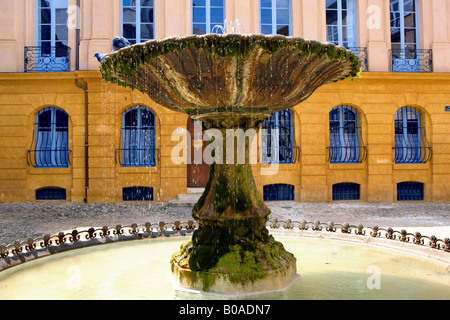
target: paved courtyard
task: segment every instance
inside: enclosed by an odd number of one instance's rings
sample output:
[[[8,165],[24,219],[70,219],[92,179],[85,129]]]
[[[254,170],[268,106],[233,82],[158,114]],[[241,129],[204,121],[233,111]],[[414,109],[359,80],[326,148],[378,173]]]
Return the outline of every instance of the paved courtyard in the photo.
[[[170,207],[165,203],[129,203],[123,202],[111,204],[101,204],[61,202],[40,202],[38,203],[24,203],[14,204],[0,203],[0,244],[12,243],[17,240],[23,241],[29,238],[36,238],[48,234],[54,234],[64,230],[71,230],[75,228],[83,228],[121,225],[126,226],[135,223],[139,225],[149,222],[156,223],[160,221],[173,222],[177,220],[184,221],[191,219],[191,208]],[[300,221],[304,220],[313,222],[317,221],[324,222],[347,223],[355,225],[361,224],[366,227],[392,227],[399,230],[403,228],[410,232],[420,231],[424,235],[434,235],[441,239],[450,238],[450,203],[376,203],[348,202],[326,203],[274,202],[266,203],[272,211],[269,219]]]

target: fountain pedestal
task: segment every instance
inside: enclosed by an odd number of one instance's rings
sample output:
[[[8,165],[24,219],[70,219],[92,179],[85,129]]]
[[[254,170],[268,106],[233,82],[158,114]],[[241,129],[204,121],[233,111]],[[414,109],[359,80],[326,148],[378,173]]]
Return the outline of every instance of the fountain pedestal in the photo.
[[[241,114],[237,115],[222,113],[197,116],[196,118],[202,121],[206,129],[212,128],[219,131],[223,141],[219,141],[220,149],[214,151],[212,157],[221,160],[212,164],[209,179],[203,195],[193,209],[193,216],[200,226],[189,242],[183,245],[180,251],[172,256],[172,269],[174,277],[181,288],[186,289],[213,292],[227,295],[250,294],[283,290],[297,278],[295,257],[284,249],[283,245],[269,235],[266,225],[270,211],[261,198],[254,181],[250,161],[251,146],[260,125],[270,114],[261,113]],[[217,152],[223,152],[219,158]]]

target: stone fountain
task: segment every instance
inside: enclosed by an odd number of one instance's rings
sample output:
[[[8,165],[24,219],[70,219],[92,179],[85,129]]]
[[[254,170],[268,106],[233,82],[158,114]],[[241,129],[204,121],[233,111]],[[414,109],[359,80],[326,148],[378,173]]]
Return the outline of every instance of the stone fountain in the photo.
[[[332,44],[317,42],[296,37],[229,34],[225,35],[209,34],[207,35],[155,40],[125,48],[111,54],[103,60],[100,69],[104,80],[142,91],[157,103],[172,110],[185,113],[203,123],[204,129],[218,129],[224,138],[234,129],[258,130],[264,120],[274,112],[293,107],[305,100],[320,86],[347,78],[359,77],[360,61],[352,52]],[[249,159],[251,139],[246,139],[245,144],[245,162],[233,161],[217,162],[211,165],[209,180],[202,196],[193,209],[193,215],[199,226],[191,240],[183,245],[180,251],[173,255],[171,263],[173,276],[181,288],[228,295],[258,293],[285,289],[297,278],[296,258],[269,234],[266,225],[270,211],[261,198],[255,184]],[[238,155],[237,144],[222,144],[223,160],[229,154]]]

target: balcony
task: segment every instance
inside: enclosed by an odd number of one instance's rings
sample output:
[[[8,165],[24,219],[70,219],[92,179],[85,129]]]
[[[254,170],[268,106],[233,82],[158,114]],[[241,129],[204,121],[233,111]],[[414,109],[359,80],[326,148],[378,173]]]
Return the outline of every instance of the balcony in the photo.
[[[62,45],[60,46],[28,46],[24,48],[24,72],[66,72],[70,71],[70,53],[71,49],[66,46]]]
[[[390,70],[393,72],[433,72],[432,49],[419,49],[417,50],[399,49],[392,50],[390,50],[391,62]]]
[[[359,58],[361,62],[361,71],[365,72],[369,71],[368,64],[368,52],[367,47],[350,47],[349,50],[353,52]]]

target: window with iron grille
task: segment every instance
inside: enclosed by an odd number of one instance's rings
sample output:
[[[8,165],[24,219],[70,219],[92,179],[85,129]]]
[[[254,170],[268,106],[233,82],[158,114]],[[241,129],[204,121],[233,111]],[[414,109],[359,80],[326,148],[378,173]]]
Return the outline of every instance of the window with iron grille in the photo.
[[[265,34],[279,34],[287,36],[291,35],[291,0],[260,0],[260,33]]]
[[[38,189],[36,191],[36,200],[66,200],[66,189],[61,188],[57,187],[48,187],[44,188]]]
[[[120,149],[122,153],[122,166],[147,167],[151,167],[155,166],[155,115],[151,110],[143,106],[138,106],[130,109],[125,112],[122,117],[122,148]]]
[[[329,157],[331,163],[355,163],[362,162],[365,158],[366,149],[363,143],[361,135],[361,130],[358,124],[358,116],[357,111],[350,107],[341,105],[334,108],[329,114],[329,128],[330,132],[329,136],[330,140]]]
[[[131,187],[123,188],[123,201],[153,201],[153,188],[151,187],[142,187],[138,186],[140,187]]]
[[[274,184],[270,185],[267,185],[263,187],[263,195],[264,201],[292,201],[295,199],[295,195],[294,191],[295,189],[293,185],[283,184]]]
[[[286,164],[294,163],[293,131],[292,110],[283,110],[272,114],[271,117],[265,120],[262,125],[262,163],[267,164],[275,163]]]
[[[203,34],[215,32],[222,33],[222,28],[214,28],[217,26],[224,27],[225,17],[225,11],[224,0],[192,0],[192,34]]]
[[[68,114],[64,111],[54,107],[42,109],[36,116],[35,131],[35,140],[32,144],[32,148],[28,153],[28,159],[31,160],[31,165],[38,168],[61,168],[68,167],[69,163],[68,132]]]
[[[395,122],[395,163],[423,163],[428,162],[431,158],[431,148],[426,138],[425,128],[422,124],[423,120],[419,111],[409,107],[401,107],[395,114],[394,120]]]
[[[419,182],[402,182],[397,184],[397,201],[420,201],[424,200],[424,184]]]
[[[360,200],[360,185],[355,183],[337,183],[339,184],[334,184],[332,187],[332,200],[334,201],[347,200]]]
[[[36,47],[25,47],[25,71],[44,72],[69,71],[70,64],[70,49],[68,46],[68,0],[36,0],[37,10]]]
[[[121,17],[122,21],[122,36],[126,38],[132,44],[143,42],[154,39],[154,0],[122,0],[122,13]]]

